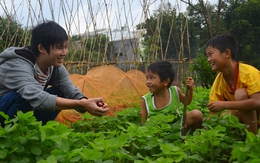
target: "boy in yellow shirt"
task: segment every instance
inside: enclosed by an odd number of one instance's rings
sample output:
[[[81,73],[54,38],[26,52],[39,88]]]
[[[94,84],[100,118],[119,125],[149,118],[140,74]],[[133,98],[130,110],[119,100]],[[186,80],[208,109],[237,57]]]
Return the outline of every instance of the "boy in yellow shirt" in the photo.
[[[247,64],[235,62],[238,50],[238,46],[236,41],[233,37],[229,35],[223,34],[224,35],[219,35],[212,38],[206,43],[206,54],[209,65],[210,64],[212,71],[219,72],[212,86],[210,94],[208,108],[212,114],[226,109],[226,111],[230,112],[238,118],[240,122],[248,126],[247,130],[257,135],[257,112],[260,108],[260,72],[254,67]]]

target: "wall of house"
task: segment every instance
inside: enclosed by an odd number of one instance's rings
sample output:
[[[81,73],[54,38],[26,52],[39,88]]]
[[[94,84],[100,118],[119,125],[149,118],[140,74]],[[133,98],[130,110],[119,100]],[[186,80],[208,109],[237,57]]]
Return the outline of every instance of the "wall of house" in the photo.
[[[115,58],[116,62],[118,63],[117,67],[124,71],[126,71],[135,68],[135,61],[139,61],[140,59],[139,40],[139,38],[134,38],[132,39],[127,39],[115,41],[113,41],[113,46]],[[131,62],[130,64],[126,64],[126,62]]]

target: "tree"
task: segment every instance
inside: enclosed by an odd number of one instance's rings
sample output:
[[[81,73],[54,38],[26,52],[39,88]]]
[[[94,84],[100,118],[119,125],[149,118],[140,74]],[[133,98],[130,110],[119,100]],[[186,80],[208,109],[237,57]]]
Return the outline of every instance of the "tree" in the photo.
[[[146,60],[168,59],[177,59],[181,60],[184,58],[188,58],[189,54],[188,37],[187,39],[188,34],[187,29],[187,16],[183,13],[178,13],[175,8],[172,7],[170,3],[162,3],[159,9],[155,11],[155,12],[151,17],[146,19],[145,22],[141,23],[137,25],[137,29],[146,29],[147,33],[144,37],[145,54],[143,60],[148,61]]]
[[[204,0],[198,0],[198,4],[194,5],[190,0],[186,1],[187,0],[180,0],[183,2],[189,5],[190,10],[194,9],[194,12],[189,16],[192,16],[192,14],[196,13],[196,15],[202,15],[199,17],[201,17],[203,21],[201,25],[206,27],[207,29],[207,34],[208,38],[211,38],[213,34],[212,33],[212,17],[211,15],[213,11],[213,6],[211,5],[207,2],[205,4]]]
[[[194,28],[193,32],[192,37],[196,37],[198,38],[193,40],[196,42],[192,42],[197,46],[196,50],[200,53],[204,52],[204,46],[207,40],[214,36],[219,34],[225,32],[223,17],[223,11],[225,10],[226,6],[226,2],[222,0],[218,0],[218,4],[211,4],[207,1],[206,3],[204,0],[198,0],[198,4],[194,4],[189,0],[180,0],[183,2],[189,5],[187,9],[187,10],[189,14],[189,22],[193,24],[189,25]]]
[[[81,37],[83,36],[77,35],[72,36],[72,37],[70,41],[70,45],[71,53],[66,57],[67,59],[66,60],[80,61],[95,62],[106,62],[108,57],[109,57],[109,54],[107,50],[108,49],[111,47],[111,43],[109,42],[109,38],[105,35],[98,35],[91,38]]]
[[[194,80],[198,82],[202,87],[209,89],[212,85],[215,79],[216,74],[217,73],[212,71],[210,65],[208,64],[206,56],[202,54],[199,54],[198,56],[194,61],[191,67],[192,73],[193,71],[193,76]]]
[[[226,6],[224,10],[223,16],[223,20],[225,23],[225,29],[229,30],[231,24],[233,20],[232,20],[234,16],[233,16],[235,13],[236,8],[237,8],[241,5],[247,1],[248,0],[226,0],[225,3],[226,1]]]
[[[102,62],[104,59],[104,61],[108,60],[105,58],[107,57],[106,52],[107,47],[109,38],[105,35],[98,35],[94,37],[86,40],[86,44],[85,45],[86,51],[88,51],[89,52],[87,60],[90,61]]]
[[[234,0],[230,2],[229,11],[226,15],[226,21],[227,27],[230,33],[231,34],[237,39],[239,46],[239,52],[237,58],[238,61],[242,61],[246,63],[250,64],[260,69],[260,60],[259,56],[260,52],[260,47],[258,44],[260,41],[260,19],[259,21],[258,17],[260,14],[260,1],[258,0],[250,0],[247,2],[242,0],[238,1]]]
[[[4,17],[0,17],[0,51],[2,51],[8,47],[11,46],[23,46],[29,43],[29,32],[21,28],[21,24],[17,23],[17,21],[11,16],[8,16]]]

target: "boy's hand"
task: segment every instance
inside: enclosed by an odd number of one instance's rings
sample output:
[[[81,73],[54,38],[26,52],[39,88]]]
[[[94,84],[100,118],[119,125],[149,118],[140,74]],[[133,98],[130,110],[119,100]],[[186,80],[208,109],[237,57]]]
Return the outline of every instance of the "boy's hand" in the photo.
[[[186,80],[186,85],[190,88],[188,89],[193,89],[194,83],[194,81],[192,77],[187,77]]]
[[[223,101],[216,101],[208,103],[208,105],[207,106],[211,113],[212,112],[217,112],[221,111],[225,109],[225,102]]]

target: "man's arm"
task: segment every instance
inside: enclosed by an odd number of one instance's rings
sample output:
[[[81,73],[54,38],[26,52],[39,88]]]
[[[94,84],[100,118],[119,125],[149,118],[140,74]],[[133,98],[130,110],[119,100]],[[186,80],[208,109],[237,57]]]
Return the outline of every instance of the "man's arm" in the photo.
[[[65,65],[63,65],[58,68],[54,68],[51,80],[51,81],[48,83],[54,87],[58,88],[64,96],[65,98],[72,99],[80,99],[86,97],[79,89],[80,88],[75,87],[74,83],[72,82],[66,69],[64,66]]]
[[[58,97],[56,99],[56,109],[59,110],[75,108],[79,108],[88,112],[93,115],[98,116],[102,116],[106,114],[109,110],[109,108],[107,108],[107,105],[102,98],[93,98],[87,99],[83,98],[80,100],[73,99],[69,99]],[[99,105],[99,103],[101,103],[104,105]]]

